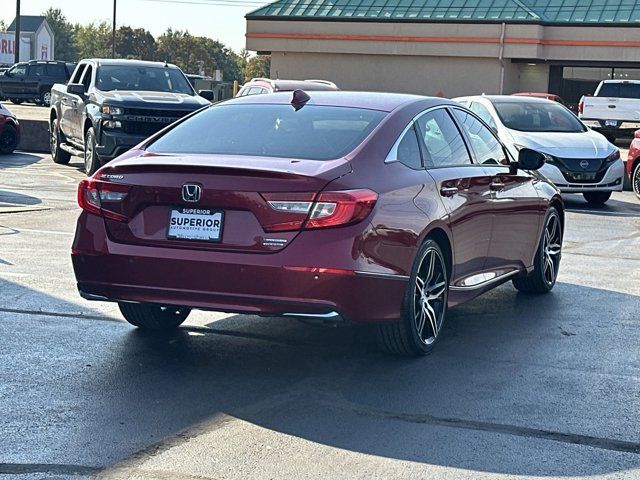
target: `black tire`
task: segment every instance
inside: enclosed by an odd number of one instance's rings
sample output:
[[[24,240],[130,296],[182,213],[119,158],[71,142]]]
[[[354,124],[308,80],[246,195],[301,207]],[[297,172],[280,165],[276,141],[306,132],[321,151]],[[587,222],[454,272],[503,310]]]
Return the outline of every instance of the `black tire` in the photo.
[[[13,152],[17,147],[18,141],[18,136],[17,131],[13,125],[6,124],[0,133],[0,154],[9,154]]]
[[[96,139],[94,127],[90,127],[85,134],[84,153],[84,168],[85,172],[88,176],[92,175],[100,168],[101,164],[100,160],[96,152]]]
[[[71,157],[70,153],[65,151],[60,148],[61,143],[63,143],[63,137],[60,131],[58,121],[56,117],[51,121],[50,128],[50,148],[51,154],[53,161],[57,164],[61,164],[65,165],[69,163]]]
[[[23,100],[19,99],[11,99],[11,102],[14,104],[19,105],[23,103]]]
[[[632,188],[636,196],[640,199],[640,161],[635,167],[635,168],[632,173],[631,180]]]
[[[521,292],[541,294],[550,292],[555,285],[560,264],[562,249],[563,227],[560,215],[558,211],[555,207],[550,207],[546,214],[544,226],[536,253],[533,271],[525,276],[513,278],[512,282],[515,288]],[[555,229],[552,227],[555,223]]]
[[[49,90],[43,90],[40,94],[38,99],[36,99],[36,103],[39,105],[43,105],[44,106],[49,107],[51,102],[51,91]]]
[[[610,198],[613,192],[609,191],[607,192],[584,192],[583,195],[585,199],[589,204],[598,205],[604,205]]]
[[[127,322],[139,328],[149,330],[153,330],[157,331],[175,329],[184,322],[190,313],[190,309],[185,307],[166,306],[138,303],[132,303],[118,302],[119,308]]]
[[[401,317],[398,322],[390,324],[384,324],[377,326],[377,338],[380,348],[388,353],[405,356],[422,356],[430,353],[440,337],[446,314],[448,294],[448,278],[447,265],[441,248],[433,239],[427,239],[419,250],[415,260],[401,309]],[[431,266],[430,261],[434,262]]]

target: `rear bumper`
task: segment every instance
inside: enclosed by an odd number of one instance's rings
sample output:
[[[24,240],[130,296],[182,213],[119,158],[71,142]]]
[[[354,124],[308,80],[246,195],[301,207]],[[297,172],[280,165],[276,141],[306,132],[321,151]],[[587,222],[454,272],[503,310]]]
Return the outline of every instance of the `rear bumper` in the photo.
[[[270,254],[250,254],[129,245],[112,242],[107,238],[101,218],[83,213],[80,219],[73,250],[72,259],[79,289],[84,297],[96,300],[125,301],[187,306],[207,310],[276,316],[285,315],[333,319],[339,315],[344,320],[355,323],[394,321],[398,319],[408,280],[407,276],[358,270],[359,264],[345,251],[345,259],[336,259],[329,265],[321,265],[322,260],[310,258],[317,245],[306,244],[302,234],[289,246],[281,252]],[[306,258],[307,266],[316,268],[301,268],[300,258]]]
[[[640,122],[628,121],[618,121],[616,126],[605,126],[605,122],[601,120],[582,120],[585,125],[606,136],[610,136],[620,138],[632,138],[635,131],[640,129]]]

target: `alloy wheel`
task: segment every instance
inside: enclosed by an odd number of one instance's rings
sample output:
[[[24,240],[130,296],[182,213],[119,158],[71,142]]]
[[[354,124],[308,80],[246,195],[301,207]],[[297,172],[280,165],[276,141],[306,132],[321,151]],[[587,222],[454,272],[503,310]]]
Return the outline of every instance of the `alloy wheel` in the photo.
[[[543,266],[544,278],[548,285],[553,285],[556,279],[561,253],[562,234],[560,220],[557,214],[553,213],[548,218],[545,228],[543,244]]]
[[[84,163],[85,167],[85,171],[89,176],[92,172],[94,159],[94,152],[93,137],[91,133],[89,132],[86,137],[85,148]]]
[[[427,248],[416,273],[414,294],[413,311],[416,330],[420,339],[424,344],[429,345],[435,341],[440,331],[444,318],[447,285],[445,263],[443,257],[436,248]]]
[[[638,164],[635,169],[633,173],[632,180],[632,187],[634,192],[639,199],[640,197],[640,164]]]
[[[46,106],[50,106],[51,100],[51,93],[49,92],[45,92],[42,97],[43,103]]]

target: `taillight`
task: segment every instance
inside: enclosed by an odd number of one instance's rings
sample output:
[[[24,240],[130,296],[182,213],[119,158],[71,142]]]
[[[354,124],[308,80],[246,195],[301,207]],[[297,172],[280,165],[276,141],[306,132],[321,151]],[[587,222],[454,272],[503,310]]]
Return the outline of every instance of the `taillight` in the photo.
[[[578,105],[578,113],[582,114],[584,109],[584,101],[580,101]]]
[[[327,192],[322,192],[314,199],[314,193],[266,193],[262,195],[272,209],[287,216],[278,216],[277,222],[262,226],[266,232],[286,231],[303,229],[311,229],[344,226],[356,223],[364,219],[372,210],[377,200],[377,194],[371,190],[363,189]]]
[[[361,190],[337,191],[333,192],[321,192],[315,202],[309,218],[305,225],[305,229],[322,228],[349,225],[360,221],[367,217],[373,208],[377,199],[377,194],[370,190],[363,189]]]
[[[126,216],[112,209],[120,207],[121,202],[126,198],[130,188],[128,185],[116,184],[90,179],[80,181],[78,189],[78,204],[83,210],[96,215],[100,215],[106,218],[117,221],[124,222],[128,220]]]

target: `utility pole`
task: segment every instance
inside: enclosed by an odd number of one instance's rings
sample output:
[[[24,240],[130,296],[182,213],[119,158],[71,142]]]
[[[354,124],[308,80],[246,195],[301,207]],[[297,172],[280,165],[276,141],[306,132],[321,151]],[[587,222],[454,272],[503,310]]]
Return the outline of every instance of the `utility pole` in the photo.
[[[14,53],[14,58],[15,62],[13,63],[18,63],[20,60],[20,36],[21,32],[20,21],[20,0],[16,0],[16,9],[15,30]]]
[[[113,15],[112,36],[112,58],[116,58],[116,0],[113,0]]]

